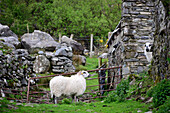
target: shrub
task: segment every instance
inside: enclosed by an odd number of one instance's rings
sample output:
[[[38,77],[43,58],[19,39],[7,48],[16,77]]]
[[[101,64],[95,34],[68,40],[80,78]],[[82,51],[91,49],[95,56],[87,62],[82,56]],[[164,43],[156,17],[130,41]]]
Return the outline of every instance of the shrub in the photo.
[[[116,89],[116,91],[114,91],[110,92],[108,96],[104,101],[106,103],[116,102],[115,101],[121,102],[125,101],[125,99],[127,96],[127,92],[129,89],[129,84],[128,80],[122,80],[121,83],[119,83]]]
[[[149,97],[150,96],[151,97],[152,96],[153,97],[153,101],[154,107],[157,107],[163,104],[165,104],[163,103],[167,100],[167,96],[170,96],[170,90],[169,85],[170,87],[170,81],[168,80],[163,80],[154,87],[147,93]]]

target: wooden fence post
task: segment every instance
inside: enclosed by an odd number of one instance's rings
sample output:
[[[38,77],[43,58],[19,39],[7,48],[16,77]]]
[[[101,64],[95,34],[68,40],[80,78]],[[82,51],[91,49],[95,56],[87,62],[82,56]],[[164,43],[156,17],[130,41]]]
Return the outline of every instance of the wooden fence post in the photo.
[[[61,43],[61,33],[59,33],[59,43]]]
[[[93,45],[93,34],[91,34],[90,47],[90,57],[92,57]]]
[[[27,22],[27,33],[29,33],[29,26]]]
[[[73,39],[74,34],[71,34],[70,39]]]
[[[102,65],[102,58],[99,57],[98,60],[98,67],[99,69]]]

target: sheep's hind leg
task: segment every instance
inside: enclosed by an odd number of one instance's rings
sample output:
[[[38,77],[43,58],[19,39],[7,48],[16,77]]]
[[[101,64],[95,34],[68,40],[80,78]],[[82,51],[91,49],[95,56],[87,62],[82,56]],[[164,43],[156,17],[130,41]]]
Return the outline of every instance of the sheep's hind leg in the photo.
[[[77,100],[75,95],[72,95],[72,104],[75,100],[75,103],[78,102],[78,98]]]

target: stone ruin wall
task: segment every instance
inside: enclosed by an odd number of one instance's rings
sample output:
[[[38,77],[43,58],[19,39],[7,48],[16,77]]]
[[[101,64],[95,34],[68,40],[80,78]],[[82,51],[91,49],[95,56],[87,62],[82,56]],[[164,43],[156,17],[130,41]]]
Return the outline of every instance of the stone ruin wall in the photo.
[[[153,42],[155,30],[154,18],[155,12],[155,7],[153,2],[149,0],[124,0],[122,4],[122,17],[121,28],[123,32],[122,40],[124,45],[124,49],[123,70],[123,75],[128,75],[134,73],[139,73],[145,71],[148,67],[146,66],[150,63],[146,60],[146,58],[144,54],[144,44],[147,42]]]
[[[120,35],[121,37],[120,44],[114,54],[108,57],[112,60],[111,61],[109,60],[109,65],[121,65],[123,66],[122,73],[124,76],[135,73],[141,73],[141,72],[149,70],[149,74],[156,80],[156,79],[160,80],[161,79],[168,78],[170,74],[170,65],[168,61],[168,58],[170,58],[170,41],[169,32],[170,34],[169,27],[170,25],[168,12],[167,10],[169,7],[165,9],[163,4],[162,4],[161,0],[123,0],[122,7],[122,18],[120,22],[120,28],[121,30]],[[146,60],[146,58],[144,54],[144,43],[149,42],[153,43],[154,48],[153,53],[153,59],[151,63],[151,68],[148,67],[150,63]],[[121,54],[119,53],[121,50]],[[110,46],[109,49],[111,49]]]

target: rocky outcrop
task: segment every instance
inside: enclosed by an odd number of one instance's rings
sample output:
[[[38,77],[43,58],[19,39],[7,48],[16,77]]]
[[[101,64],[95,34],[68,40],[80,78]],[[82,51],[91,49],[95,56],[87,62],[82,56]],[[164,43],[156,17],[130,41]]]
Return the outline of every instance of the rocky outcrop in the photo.
[[[58,48],[59,43],[58,43],[48,34],[44,32],[38,30],[34,30],[34,32],[32,33],[28,33],[24,34],[21,38],[21,43],[23,47],[29,51],[29,53],[36,53],[41,50],[46,51],[54,51],[57,46]]]
[[[0,24],[0,45],[3,45],[1,44],[6,45],[11,48],[16,49],[14,48],[19,48],[20,46],[20,41],[19,43],[17,35],[10,30],[8,26]]]

